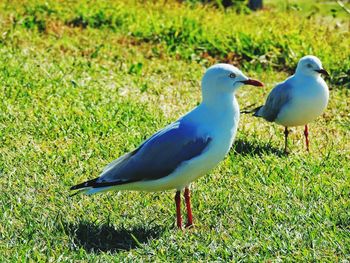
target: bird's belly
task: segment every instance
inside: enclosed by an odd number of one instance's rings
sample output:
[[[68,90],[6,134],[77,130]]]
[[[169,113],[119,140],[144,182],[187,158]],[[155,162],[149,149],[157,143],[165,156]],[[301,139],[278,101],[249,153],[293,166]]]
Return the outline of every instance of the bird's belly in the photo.
[[[305,98],[301,100],[296,101],[292,101],[283,108],[276,118],[275,122],[286,127],[295,126],[305,125],[310,122],[314,120],[323,113],[328,103],[328,99],[324,97],[319,96],[319,97],[308,99],[310,98]]]

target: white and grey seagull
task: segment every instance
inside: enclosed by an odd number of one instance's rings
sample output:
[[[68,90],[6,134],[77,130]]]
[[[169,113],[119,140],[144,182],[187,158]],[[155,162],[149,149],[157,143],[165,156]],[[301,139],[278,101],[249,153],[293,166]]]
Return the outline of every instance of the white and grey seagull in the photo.
[[[329,75],[322,65],[321,61],[315,56],[308,55],[299,60],[295,73],[283,82],[276,85],[269,94],[264,105],[255,109],[254,116],[261,117],[270,122],[274,122],[285,127],[285,151],[287,154],[288,134],[289,134],[288,127],[305,125],[304,132],[307,152],[309,151],[308,124],[322,114],[328,104],[329,96],[328,86],[321,76],[321,74]]]
[[[137,148],[115,160],[105,167],[99,177],[71,187],[71,190],[78,190],[88,195],[109,190],[161,191],[165,190],[176,189],[175,201],[178,227],[182,229],[182,221],[180,208],[181,190],[185,189],[184,195],[187,212],[187,227],[193,225],[189,188],[190,183],[206,173],[217,165],[229,151],[236,134],[240,114],[238,104],[235,97],[235,93],[238,88],[245,84],[257,86],[264,86],[261,82],[248,78],[237,68],[228,64],[216,64],[208,69],[202,79],[202,102],[197,107],[146,140]]]

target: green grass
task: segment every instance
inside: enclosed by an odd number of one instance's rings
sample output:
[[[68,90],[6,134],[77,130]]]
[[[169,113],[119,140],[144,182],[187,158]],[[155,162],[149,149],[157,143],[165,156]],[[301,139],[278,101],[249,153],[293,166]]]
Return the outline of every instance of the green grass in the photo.
[[[338,1],[326,0],[307,1],[299,0],[265,0],[264,2],[267,6],[271,6],[271,7],[280,9],[284,11],[296,11],[308,17],[311,16],[320,15],[325,17],[329,17],[338,18],[342,20],[348,19],[349,14],[336,2]],[[349,9],[350,3],[348,0],[340,1]]]
[[[8,1],[0,3],[0,92],[2,99],[0,106],[0,261],[58,262],[63,261],[269,261],[321,261],[338,262],[350,258],[350,154],[349,23],[345,18],[326,16],[322,13],[306,18],[306,11],[288,10],[271,5],[264,11],[250,14],[236,14],[234,10],[224,11],[205,6],[173,3],[157,4],[94,2],[65,3],[52,1],[29,1],[25,6],[18,2]],[[124,192],[69,198],[69,187],[81,181],[95,177],[107,163],[135,147],[143,140],[196,105],[200,102],[200,79],[207,66],[225,60],[240,66],[248,75],[266,82],[266,88],[243,87],[237,94],[241,108],[264,101],[266,95],[275,83],[283,79],[293,70],[298,59],[308,52],[319,56],[333,76],[329,79],[331,99],[325,114],[310,125],[311,154],[305,152],[301,128],[294,129],[290,139],[292,155],[282,156],[283,140],[282,128],[248,116],[242,116],[236,141],[228,157],[215,169],[192,185],[192,200],[196,228],[181,232],[175,228],[174,192],[154,193]]]

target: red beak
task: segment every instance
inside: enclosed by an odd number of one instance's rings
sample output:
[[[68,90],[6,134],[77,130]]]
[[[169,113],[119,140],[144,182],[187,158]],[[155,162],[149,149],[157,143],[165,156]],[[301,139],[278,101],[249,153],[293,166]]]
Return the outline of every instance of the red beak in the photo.
[[[247,79],[249,80],[241,81],[241,82],[247,85],[258,86],[263,86],[265,85],[261,82],[257,80],[251,79]]]

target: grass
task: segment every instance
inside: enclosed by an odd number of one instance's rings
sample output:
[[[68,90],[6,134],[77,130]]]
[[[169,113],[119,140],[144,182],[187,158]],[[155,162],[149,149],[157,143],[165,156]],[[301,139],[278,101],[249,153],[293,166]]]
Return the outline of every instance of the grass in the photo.
[[[350,258],[350,185],[349,98],[350,42],[348,20],[321,13],[305,18],[306,11],[296,9],[288,10],[271,5],[265,11],[249,14],[236,14],[234,10],[224,11],[201,5],[170,3],[82,2],[29,1],[23,6],[20,1],[0,3],[0,91],[3,99],[0,108],[0,258],[0,262],[29,261],[39,262],[82,261],[308,261],[342,261]],[[290,138],[292,155],[282,156],[283,138],[282,128],[246,115],[242,116],[236,141],[229,155],[215,170],[192,184],[192,200],[196,227],[182,232],[175,228],[174,192],[154,193],[124,192],[69,198],[69,186],[96,176],[107,163],[133,148],[150,135],[192,108],[200,102],[200,79],[206,67],[219,61],[235,63],[249,75],[266,82],[266,88],[243,87],[237,95],[242,108],[263,101],[270,88],[293,70],[298,59],[307,52],[319,56],[332,74],[332,79],[327,79],[331,89],[331,99],[326,113],[310,125],[311,154],[305,152],[301,128],[296,128]]]

